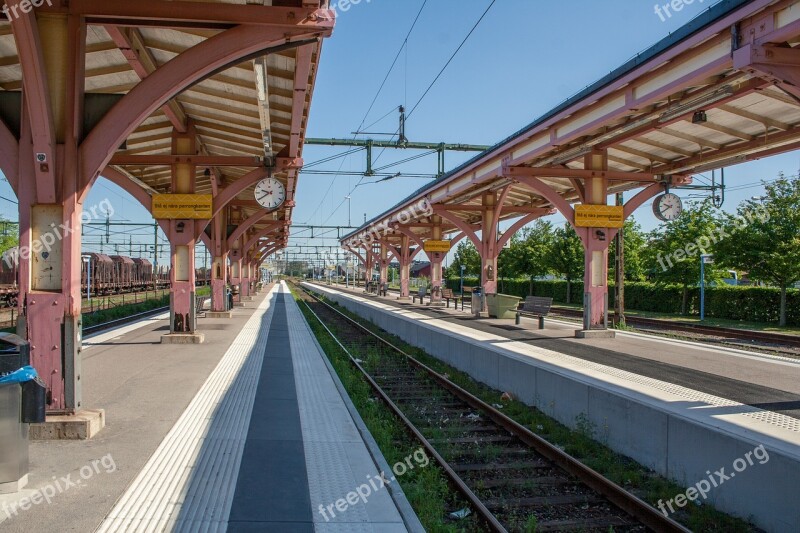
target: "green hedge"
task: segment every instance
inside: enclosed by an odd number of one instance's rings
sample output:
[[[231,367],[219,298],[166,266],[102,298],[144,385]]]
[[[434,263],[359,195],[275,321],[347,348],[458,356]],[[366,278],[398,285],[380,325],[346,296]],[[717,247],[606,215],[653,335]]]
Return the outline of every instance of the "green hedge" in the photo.
[[[723,285],[706,288],[706,317],[768,323],[775,323],[779,322],[780,300],[780,291],[774,288],[752,287],[739,287]],[[680,314],[683,295],[682,286],[672,285],[659,285],[641,282],[628,282],[625,286],[626,309],[642,311],[675,314]],[[556,303],[566,303],[567,285],[566,281],[533,281],[533,295],[552,297]],[[530,295],[530,280],[512,279],[498,280],[498,290],[503,293],[523,297]],[[800,290],[789,290],[787,297],[787,323],[791,326],[800,326]],[[689,314],[699,315],[700,301],[700,292],[698,287],[690,287],[689,292]],[[583,300],[583,284],[581,280],[571,284],[571,303],[580,305]],[[448,278],[447,286],[457,292],[460,287],[460,278]],[[478,278],[464,278],[464,287],[478,286]],[[613,284],[609,286],[609,307],[613,309],[614,301]]]

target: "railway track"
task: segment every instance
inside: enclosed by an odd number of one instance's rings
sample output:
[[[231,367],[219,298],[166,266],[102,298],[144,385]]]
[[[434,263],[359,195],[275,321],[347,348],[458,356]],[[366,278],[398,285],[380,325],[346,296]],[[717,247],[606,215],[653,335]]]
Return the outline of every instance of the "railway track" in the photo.
[[[800,336],[796,336],[781,334],[712,326],[706,326],[649,318],[626,316],[627,325],[645,329],[662,330],[690,333],[696,335],[745,341],[755,344],[764,344],[800,348]],[[568,318],[582,318],[583,314],[580,310],[558,307],[554,307],[550,313]]]
[[[318,321],[349,356],[352,364],[361,371],[380,399],[390,408],[441,467],[491,531],[594,531],[599,532],[620,531],[689,531],[650,506],[541,438],[414,358],[390,342],[345,315],[305,288],[295,285],[298,295]]]

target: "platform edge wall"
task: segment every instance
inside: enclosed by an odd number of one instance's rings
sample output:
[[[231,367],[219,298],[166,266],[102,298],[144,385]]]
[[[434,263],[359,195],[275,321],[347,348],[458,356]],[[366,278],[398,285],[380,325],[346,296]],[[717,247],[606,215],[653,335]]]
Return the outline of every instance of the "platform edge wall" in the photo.
[[[528,405],[534,406],[570,428],[576,428],[579,417],[585,417],[596,430],[595,437],[615,451],[627,456],[686,487],[692,486],[723,466],[729,475],[734,461],[763,443],[769,452],[769,461],[762,466],[758,461],[738,475],[750,481],[745,485],[732,478],[709,493],[708,500],[717,508],[729,514],[752,520],[760,527],[773,532],[793,532],[800,521],[800,510],[794,502],[800,483],[800,457],[792,457],[774,449],[775,440],[767,436],[762,437],[755,431],[747,431],[749,438],[733,434],[718,427],[709,427],[673,413],[653,400],[648,402],[624,395],[612,385],[571,376],[569,370],[554,371],[534,360],[523,360],[519,355],[505,352],[500,348],[492,348],[406,317],[393,315],[339,293],[322,290],[329,298],[345,308],[492,388],[509,392]]]

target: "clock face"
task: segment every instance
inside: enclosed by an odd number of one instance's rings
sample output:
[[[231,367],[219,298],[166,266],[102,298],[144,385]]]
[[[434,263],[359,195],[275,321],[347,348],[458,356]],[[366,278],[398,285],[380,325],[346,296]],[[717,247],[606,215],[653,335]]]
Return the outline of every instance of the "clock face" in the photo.
[[[672,221],[678,218],[681,214],[683,210],[682,200],[676,194],[668,193],[657,197],[653,205],[654,214],[657,218],[663,221]]]
[[[255,189],[255,198],[258,203],[265,208],[270,209],[276,209],[283,204],[286,198],[285,187],[280,181],[274,178],[268,178],[259,182]]]

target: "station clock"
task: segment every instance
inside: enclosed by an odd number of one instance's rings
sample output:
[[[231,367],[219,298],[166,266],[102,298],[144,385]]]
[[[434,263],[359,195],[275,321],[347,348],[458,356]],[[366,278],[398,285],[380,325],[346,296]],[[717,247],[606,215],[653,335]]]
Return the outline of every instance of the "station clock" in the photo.
[[[284,185],[278,179],[270,177],[262,180],[256,185],[255,192],[255,198],[259,205],[267,209],[277,209],[283,204],[286,198],[286,193]]]
[[[653,205],[653,211],[655,216],[660,220],[665,222],[672,221],[678,218],[683,211],[683,207],[682,200],[676,195],[672,193],[668,193],[660,196],[655,199]]]

